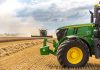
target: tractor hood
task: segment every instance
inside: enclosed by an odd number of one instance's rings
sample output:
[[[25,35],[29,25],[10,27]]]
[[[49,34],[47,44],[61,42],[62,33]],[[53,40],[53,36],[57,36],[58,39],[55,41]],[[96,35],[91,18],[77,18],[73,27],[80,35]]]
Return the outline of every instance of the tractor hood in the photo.
[[[83,27],[90,26],[94,26],[94,24],[90,23],[86,24],[79,24],[66,26],[58,28],[57,30],[63,29],[72,28]]]

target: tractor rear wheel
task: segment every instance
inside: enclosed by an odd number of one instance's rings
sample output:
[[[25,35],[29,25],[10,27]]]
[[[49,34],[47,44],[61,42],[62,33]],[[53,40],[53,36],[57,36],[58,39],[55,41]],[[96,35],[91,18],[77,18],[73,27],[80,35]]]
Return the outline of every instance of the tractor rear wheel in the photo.
[[[73,40],[67,40],[63,42],[63,44],[62,42],[58,48],[57,53],[57,57],[60,64],[64,67],[81,67],[85,65],[89,59],[89,52],[88,47],[83,41]]]

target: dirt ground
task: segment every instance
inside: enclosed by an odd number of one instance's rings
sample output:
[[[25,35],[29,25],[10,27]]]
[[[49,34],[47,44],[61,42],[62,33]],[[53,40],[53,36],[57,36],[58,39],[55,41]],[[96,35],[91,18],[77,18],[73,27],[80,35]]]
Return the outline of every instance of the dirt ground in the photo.
[[[56,56],[51,55],[45,56],[40,55],[40,54],[39,50],[42,45],[42,40],[28,40],[24,41],[20,41],[10,42],[0,43],[0,70],[100,70],[100,59],[95,59],[93,55],[92,59],[91,57],[88,63],[85,67],[79,68],[65,68],[65,69],[60,66],[57,60]]]

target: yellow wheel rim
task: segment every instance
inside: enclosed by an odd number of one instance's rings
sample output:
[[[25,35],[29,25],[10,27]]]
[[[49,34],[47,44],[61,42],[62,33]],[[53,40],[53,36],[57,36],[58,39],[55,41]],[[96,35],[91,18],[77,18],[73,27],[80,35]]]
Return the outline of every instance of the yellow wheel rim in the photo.
[[[83,53],[81,49],[77,47],[73,47],[69,49],[66,56],[68,61],[70,61],[68,62],[72,64],[76,64],[80,63],[83,57]]]

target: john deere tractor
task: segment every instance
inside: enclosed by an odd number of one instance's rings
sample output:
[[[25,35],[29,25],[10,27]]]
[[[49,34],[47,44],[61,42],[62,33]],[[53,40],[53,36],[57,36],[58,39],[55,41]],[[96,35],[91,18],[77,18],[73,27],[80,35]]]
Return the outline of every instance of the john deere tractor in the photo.
[[[56,42],[54,39],[52,42],[48,40],[45,38],[44,37],[43,47],[40,48],[40,51],[41,55],[47,55],[52,54],[56,56],[57,56],[57,58],[61,66],[66,67],[80,67],[84,66],[88,61],[90,56],[91,58],[93,54],[94,56],[95,54],[95,56],[98,60],[100,57],[100,4],[96,4],[98,5],[95,5],[94,10],[94,14],[91,10],[90,12],[91,16],[91,23],[85,24],[81,24],[75,25],[65,26],[57,29],[57,34],[56,32],[57,38],[58,41]],[[50,43],[52,43],[54,48],[53,50],[50,49],[48,45],[47,47],[47,42]]]

